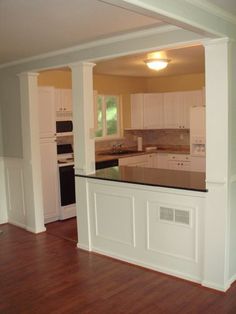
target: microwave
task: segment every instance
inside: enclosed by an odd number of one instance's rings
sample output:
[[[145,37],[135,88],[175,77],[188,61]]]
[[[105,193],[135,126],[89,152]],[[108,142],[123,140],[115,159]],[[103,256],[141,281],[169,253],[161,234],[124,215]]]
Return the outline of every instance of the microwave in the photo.
[[[70,120],[64,120],[62,121],[56,121],[56,133],[64,133],[73,132],[73,122]]]

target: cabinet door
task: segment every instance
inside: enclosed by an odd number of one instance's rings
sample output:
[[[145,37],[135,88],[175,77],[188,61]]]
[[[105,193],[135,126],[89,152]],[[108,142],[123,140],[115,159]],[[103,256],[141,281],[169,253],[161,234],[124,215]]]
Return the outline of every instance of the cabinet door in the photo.
[[[56,120],[55,116],[54,97],[54,88],[50,87],[40,87],[38,90],[38,104],[39,124],[39,128],[40,138],[53,137],[55,136],[56,132]]]
[[[169,169],[172,170],[190,171],[190,162],[178,161],[169,161]]]
[[[70,89],[62,89],[61,92],[61,102],[63,110],[64,111],[71,112],[72,110],[72,90]]]
[[[203,94],[201,90],[197,90],[195,91],[191,91],[183,92],[183,94],[182,115],[181,124],[183,128],[185,128],[189,129],[190,127],[190,108],[193,107],[198,106],[202,106],[203,104]]]
[[[61,102],[61,90],[59,89],[55,89],[55,108],[57,112],[61,112],[63,110]]]
[[[206,161],[205,157],[197,156],[199,157],[191,157],[191,171],[200,172],[205,172],[206,170]]]
[[[181,109],[183,101],[183,94],[180,92],[172,92],[170,93],[164,93],[164,128],[182,128],[181,123]]]
[[[146,155],[139,155],[141,156],[137,156],[121,158],[119,160],[119,166],[137,166],[148,167],[148,156]]]
[[[157,161],[156,164],[157,168],[163,169],[167,169],[169,168],[168,163],[168,154],[164,153],[157,153],[156,160]]]
[[[131,97],[131,128],[136,129],[143,129],[143,94],[132,94]]]
[[[50,138],[51,139],[42,139],[40,142],[41,164],[42,182],[43,196],[44,216],[45,223],[53,221],[58,220],[59,214],[59,206],[58,183],[58,175],[57,160],[56,143],[54,139]]]
[[[163,126],[163,94],[160,94],[156,93],[154,94],[144,94],[144,103],[143,112],[144,124],[144,128],[157,129],[162,128]]]

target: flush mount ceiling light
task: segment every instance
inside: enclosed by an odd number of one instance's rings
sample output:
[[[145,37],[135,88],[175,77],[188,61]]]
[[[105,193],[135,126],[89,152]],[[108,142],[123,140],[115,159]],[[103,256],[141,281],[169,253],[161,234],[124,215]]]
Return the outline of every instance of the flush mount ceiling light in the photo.
[[[145,63],[150,69],[158,71],[163,69],[167,67],[168,63],[172,60],[166,59],[148,59],[144,61]]]

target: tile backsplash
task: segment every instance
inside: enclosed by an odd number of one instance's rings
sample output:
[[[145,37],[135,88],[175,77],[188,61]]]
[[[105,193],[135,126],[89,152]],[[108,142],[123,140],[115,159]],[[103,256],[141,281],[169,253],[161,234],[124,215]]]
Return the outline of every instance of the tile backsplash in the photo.
[[[111,149],[112,145],[121,143],[125,146],[130,147],[137,146],[137,137],[143,137],[143,145],[146,146],[150,145],[151,146],[162,146],[166,145],[171,146],[190,146],[190,141],[189,130],[185,129],[183,130],[173,129],[159,129],[157,130],[124,130],[124,138],[115,140],[97,141],[95,145],[97,151],[106,150]]]

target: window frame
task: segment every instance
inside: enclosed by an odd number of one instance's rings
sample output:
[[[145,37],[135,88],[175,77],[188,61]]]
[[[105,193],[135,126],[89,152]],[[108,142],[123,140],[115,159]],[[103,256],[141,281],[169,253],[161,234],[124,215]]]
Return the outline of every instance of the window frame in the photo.
[[[100,141],[117,139],[121,138],[121,131],[122,127],[121,125],[122,121],[121,116],[122,108],[121,95],[117,94],[97,94],[96,97],[96,104],[95,108],[96,112],[96,127],[98,124],[97,118],[98,114],[98,105],[97,100],[98,102],[98,97],[102,97],[102,121],[103,129],[102,127],[103,133],[104,135],[100,137],[96,137],[96,135],[97,127],[95,130],[95,141]],[[117,100],[117,133],[112,135],[107,135],[107,129],[106,110],[106,103],[105,99],[108,97],[115,97]]]

